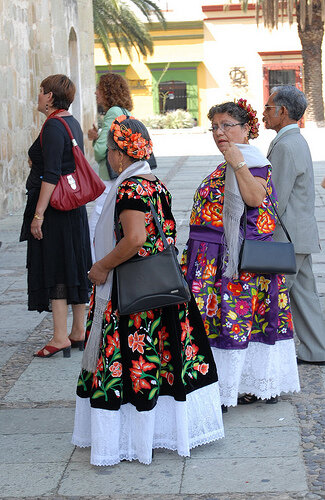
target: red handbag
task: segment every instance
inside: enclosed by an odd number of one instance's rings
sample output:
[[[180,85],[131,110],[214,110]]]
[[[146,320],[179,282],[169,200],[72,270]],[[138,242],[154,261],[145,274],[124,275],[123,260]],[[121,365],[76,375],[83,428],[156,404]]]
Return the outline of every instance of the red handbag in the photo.
[[[74,209],[94,200],[100,196],[105,189],[105,185],[99,177],[94,171],[88,162],[73,136],[70,128],[64,119],[58,116],[54,116],[50,119],[58,119],[65,127],[68,133],[72,143],[72,148],[75,164],[75,170],[72,174],[61,175],[59,180],[50,198],[50,205],[57,210],[66,211]],[[43,127],[40,134],[40,141],[42,146],[42,137]]]

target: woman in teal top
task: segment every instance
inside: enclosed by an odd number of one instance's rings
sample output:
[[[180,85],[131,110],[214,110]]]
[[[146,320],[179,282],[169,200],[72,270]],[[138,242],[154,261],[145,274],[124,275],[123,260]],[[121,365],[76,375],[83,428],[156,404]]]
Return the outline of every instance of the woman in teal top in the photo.
[[[111,125],[115,118],[119,116],[131,111],[133,107],[132,97],[126,80],[121,75],[110,73],[105,73],[100,77],[95,94],[96,96],[97,105],[102,107],[106,113],[104,119],[101,131],[94,125],[88,132],[88,138],[93,141],[95,159],[99,166],[99,175],[104,182],[106,186],[104,193],[97,199],[95,208],[94,208],[89,220],[89,225],[92,255],[94,262],[94,256],[93,243],[95,228],[103,207],[107,194],[111,188],[112,182],[109,175],[106,163],[107,149],[107,138]]]

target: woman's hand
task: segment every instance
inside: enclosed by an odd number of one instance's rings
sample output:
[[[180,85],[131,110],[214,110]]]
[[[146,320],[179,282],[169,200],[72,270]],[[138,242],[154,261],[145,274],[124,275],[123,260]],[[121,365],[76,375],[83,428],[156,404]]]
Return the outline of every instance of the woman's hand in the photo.
[[[43,235],[42,230],[43,219],[39,219],[33,218],[33,220],[31,224],[31,233],[35,239],[39,240],[43,239]]]
[[[91,282],[96,285],[100,285],[106,282],[109,271],[102,263],[100,260],[93,265],[88,274],[88,277]]]
[[[244,161],[244,158],[239,148],[233,142],[229,142],[226,146],[224,151],[223,154],[225,159],[230,166],[234,169],[240,162]]]
[[[97,128],[94,123],[92,129],[89,129],[88,132],[88,139],[92,141],[96,141],[98,138],[98,128]]]

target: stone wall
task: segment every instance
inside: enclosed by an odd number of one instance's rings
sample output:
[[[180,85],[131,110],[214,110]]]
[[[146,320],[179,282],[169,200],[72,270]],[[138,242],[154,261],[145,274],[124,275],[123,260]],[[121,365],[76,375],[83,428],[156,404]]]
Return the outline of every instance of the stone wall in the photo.
[[[95,117],[95,78],[93,48],[93,28],[92,5],[91,0],[0,0],[0,181],[0,217],[22,206],[25,202],[25,183],[29,170],[27,162],[27,153],[28,149],[37,136],[45,117],[37,111],[37,98],[41,80],[50,74],[61,73],[68,74],[77,85],[77,94],[71,110],[81,124],[84,131],[89,129]],[[91,156],[91,147],[89,141],[85,140],[86,154]]]

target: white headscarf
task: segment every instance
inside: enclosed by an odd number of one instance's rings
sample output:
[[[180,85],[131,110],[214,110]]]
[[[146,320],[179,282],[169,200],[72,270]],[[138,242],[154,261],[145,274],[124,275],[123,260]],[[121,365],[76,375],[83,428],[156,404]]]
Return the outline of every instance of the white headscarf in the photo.
[[[118,176],[107,196],[103,209],[95,229],[95,239],[94,244],[96,261],[100,260],[108,254],[114,249],[116,242],[114,227],[114,218],[117,192],[119,187],[125,179],[134,176],[139,176],[152,173],[150,167],[147,161],[142,160],[133,163]],[[96,286],[96,294],[94,314],[90,334],[88,338],[82,361],[82,368],[91,372],[95,372],[98,360],[99,347],[101,342],[103,314],[111,297],[113,278],[113,270],[110,271],[104,284]]]
[[[240,234],[240,221],[244,211],[244,202],[240,193],[235,173],[232,167],[228,166],[226,169],[224,197],[223,220],[225,243],[224,263],[225,269],[223,275],[229,278],[238,277],[238,270],[239,254],[242,242],[242,237]],[[242,153],[248,168],[261,168],[270,164],[269,160],[254,146],[247,144],[236,144]]]

